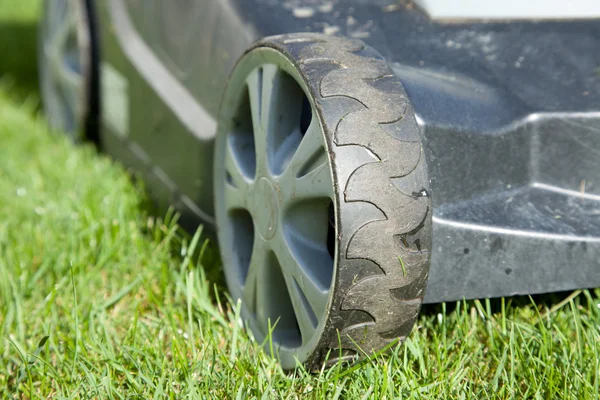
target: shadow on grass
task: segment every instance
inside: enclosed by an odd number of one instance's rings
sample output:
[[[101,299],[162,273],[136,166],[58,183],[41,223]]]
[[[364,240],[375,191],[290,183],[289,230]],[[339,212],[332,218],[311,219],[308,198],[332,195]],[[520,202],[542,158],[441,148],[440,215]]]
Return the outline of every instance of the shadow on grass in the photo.
[[[577,295],[576,291],[563,291],[558,292],[530,295],[517,295],[504,298],[505,310],[527,307],[531,307],[534,303],[540,312],[543,308],[551,309],[555,306],[561,305],[562,302],[569,301],[571,297],[577,297],[580,304],[587,306],[588,301],[587,297],[581,294]],[[433,316],[443,312],[443,305],[440,303],[426,304],[422,306],[421,315]],[[502,298],[489,299],[489,309],[493,315],[502,311]],[[455,310],[459,306],[464,308],[464,301],[459,302],[448,302],[445,306],[447,315]],[[467,300],[467,309],[473,307],[475,300]],[[596,295],[593,290],[590,290],[591,299],[596,299]],[[484,305],[487,299],[478,299]]]
[[[39,96],[39,90],[37,72],[37,44],[36,40],[37,32],[37,24],[34,22],[22,22],[0,21],[0,78],[7,78],[13,81],[15,84],[11,91],[16,97],[25,98],[33,94]]]

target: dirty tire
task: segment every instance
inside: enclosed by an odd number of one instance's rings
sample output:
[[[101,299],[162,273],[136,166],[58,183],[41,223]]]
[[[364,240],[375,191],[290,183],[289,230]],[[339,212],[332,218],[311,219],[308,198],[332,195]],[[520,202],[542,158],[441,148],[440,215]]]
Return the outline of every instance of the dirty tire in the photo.
[[[352,361],[374,353],[398,340],[403,341],[412,329],[421,308],[428,277],[432,230],[430,193],[422,139],[413,110],[402,85],[378,52],[358,40],[314,34],[302,33],[265,38],[253,45],[248,52],[265,47],[275,49],[291,61],[304,81],[320,119],[331,166],[335,198],[336,250],[334,258],[334,271],[327,312],[320,324],[320,336],[310,351],[296,356],[298,360],[313,369],[342,360]],[[288,363],[283,368],[294,368]]]

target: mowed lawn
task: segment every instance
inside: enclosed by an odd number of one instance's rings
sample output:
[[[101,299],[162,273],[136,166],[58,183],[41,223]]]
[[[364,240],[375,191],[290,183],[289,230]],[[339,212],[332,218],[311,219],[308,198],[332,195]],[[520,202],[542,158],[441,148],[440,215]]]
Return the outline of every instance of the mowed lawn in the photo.
[[[1,54],[0,68],[10,64],[10,70],[0,70],[0,275],[0,398],[44,398],[155,399],[170,398],[313,398],[376,399],[409,398],[598,399],[600,359],[600,291],[586,291],[537,297],[474,301],[426,307],[413,332],[404,345],[393,347],[390,352],[350,367],[341,365],[314,373],[299,369],[287,374],[251,340],[238,319],[237,309],[221,286],[220,267],[212,245],[200,239],[199,233],[185,233],[176,226],[176,214],[152,215],[141,184],[134,184],[129,173],[90,146],[75,147],[59,132],[50,132],[38,108],[35,77],[14,66],[36,63],[31,57],[15,51]],[[34,31],[38,1],[17,2],[0,0],[0,32],[9,33],[12,25]],[[24,38],[1,36],[0,44]]]

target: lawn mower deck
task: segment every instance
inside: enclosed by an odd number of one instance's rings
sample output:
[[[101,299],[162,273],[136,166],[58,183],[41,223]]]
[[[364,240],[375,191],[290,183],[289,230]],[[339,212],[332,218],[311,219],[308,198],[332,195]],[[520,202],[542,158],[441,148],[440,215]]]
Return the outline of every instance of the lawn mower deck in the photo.
[[[426,157],[431,183],[434,234],[429,282],[425,302],[434,302],[540,293],[600,286],[600,69],[600,25],[594,20],[553,21],[448,22],[433,21],[419,9],[385,1],[371,2],[358,1],[337,3],[332,7],[293,7],[283,2],[266,2],[258,7],[253,2],[237,1],[211,6],[206,15],[207,23],[219,16],[228,29],[200,24],[187,34],[191,37],[203,30],[213,31],[212,42],[193,43],[201,54],[223,48],[243,50],[254,38],[287,32],[312,31],[329,31],[364,40],[380,52],[404,85],[425,138]],[[217,114],[221,87],[239,54],[228,54],[203,62],[180,61],[215,76],[211,91],[201,90],[194,75],[182,79],[193,88],[198,86],[197,97],[212,117]],[[144,32],[151,18],[131,8],[132,28]],[[212,211],[209,204],[201,214],[192,210],[180,201],[186,215],[204,222]],[[163,60],[174,60],[176,56],[166,37],[158,35],[156,41],[165,40]],[[180,27],[168,26],[175,38],[185,34],[186,23]],[[193,160],[196,169],[210,169],[201,161]],[[245,27],[241,27],[235,15],[243,15]]]

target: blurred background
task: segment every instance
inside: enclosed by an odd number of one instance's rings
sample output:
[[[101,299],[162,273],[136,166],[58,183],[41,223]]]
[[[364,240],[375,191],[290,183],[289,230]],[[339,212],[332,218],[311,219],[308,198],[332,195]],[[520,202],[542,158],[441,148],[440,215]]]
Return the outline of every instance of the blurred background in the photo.
[[[35,97],[39,99],[37,72],[36,43],[37,22],[40,15],[42,0],[0,0],[0,84],[9,89],[11,95],[23,98],[30,97]]]

